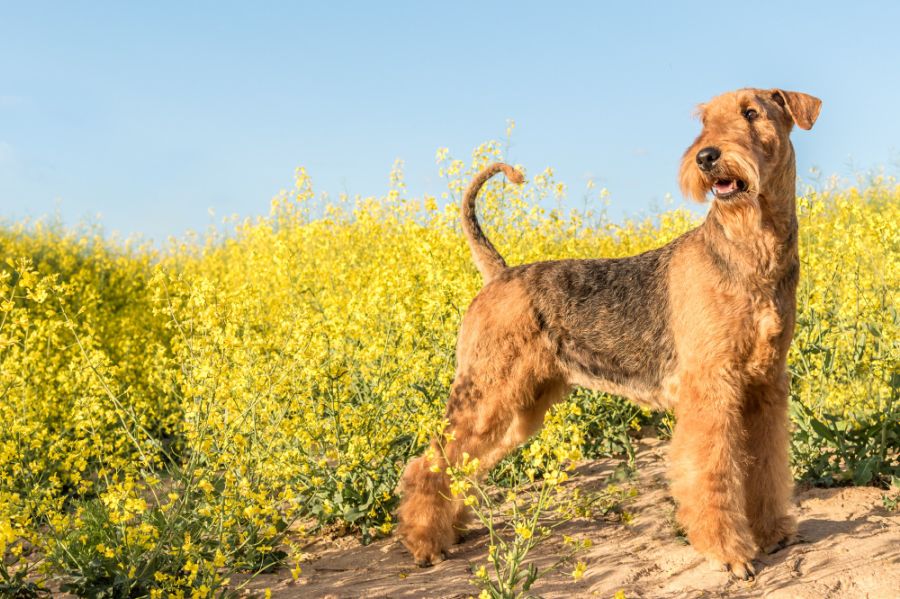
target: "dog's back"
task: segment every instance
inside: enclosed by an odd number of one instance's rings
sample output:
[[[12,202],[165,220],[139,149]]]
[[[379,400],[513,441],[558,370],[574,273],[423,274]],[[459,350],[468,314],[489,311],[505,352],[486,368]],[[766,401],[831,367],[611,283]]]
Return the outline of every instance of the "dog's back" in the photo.
[[[490,285],[502,285],[513,279],[520,279],[528,291],[531,309],[552,354],[556,356],[569,381],[580,386],[617,393],[652,407],[662,407],[668,404],[661,386],[664,376],[675,359],[675,350],[668,318],[668,261],[689,233],[665,246],[629,258],[545,261],[509,268],[497,277]]]

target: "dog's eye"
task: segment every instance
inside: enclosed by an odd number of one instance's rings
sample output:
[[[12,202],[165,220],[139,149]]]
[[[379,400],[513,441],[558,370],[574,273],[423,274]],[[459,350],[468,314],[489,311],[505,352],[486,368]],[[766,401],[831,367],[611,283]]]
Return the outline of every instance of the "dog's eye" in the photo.
[[[743,116],[749,121],[754,121],[759,115],[755,109],[749,108],[742,112]]]

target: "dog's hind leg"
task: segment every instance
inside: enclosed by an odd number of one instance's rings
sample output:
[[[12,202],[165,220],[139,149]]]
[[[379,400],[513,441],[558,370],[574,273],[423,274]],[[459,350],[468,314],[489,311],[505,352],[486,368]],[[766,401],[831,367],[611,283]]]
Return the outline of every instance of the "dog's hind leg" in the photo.
[[[483,475],[504,456],[540,428],[547,409],[564,396],[568,388],[534,318],[522,286],[516,282],[499,282],[486,287],[473,303],[464,321],[458,346],[458,368],[447,405],[447,429],[432,444],[429,453],[410,462],[401,480],[401,503],[398,513],[400,523],[398,532],[418,564],[425,565],[438,561],[457,538],[459,527],[465,524],[467,514],[462,498],[450,498],[450,479],[446,472],[448,465],[458,466],[465,458],[478,459],[478,474]]]
[[[465,458],[478,460],[477,477],[483,476],[506,455],[539,429],[550,406],[564,397],[568,387],[561,381],[544,382],[526,390],[516,385],[506,385],[483,393],[466,377],[457,376],[448,405],[448,428],[439,439],[433,440],[429,454],[415,459],[408,465],[401,481],[402,502],[398,512],[400,522],[399,533],[418,564],[425,566],[440,561],[445,551],[456,541],[470,519],[463,497],[451,497],[450,479],[446,472],[447,465],[460,465]],[[511,388],[523,392],[516,401],[507,395]]]

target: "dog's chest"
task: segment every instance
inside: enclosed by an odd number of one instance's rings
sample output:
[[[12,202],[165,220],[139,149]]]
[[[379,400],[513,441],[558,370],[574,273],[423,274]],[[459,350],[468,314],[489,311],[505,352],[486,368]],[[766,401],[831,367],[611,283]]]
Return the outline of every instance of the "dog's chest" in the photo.
[[[746,374],[752,378],[760,378],[769,373],[786,352],[792,335],[795,315],[794,291],[795,287],[795,279],[783,280],[771,289],[753,294],[749,299],[749,312],[746,330]]]
[[[757,303],[752,307],[748,335],[749,354],[746,364],[746,373],[752,377],[760,377],[770,370],[778,354],[778,340],[783,330],[783,319],[774,301],[771,300]]]

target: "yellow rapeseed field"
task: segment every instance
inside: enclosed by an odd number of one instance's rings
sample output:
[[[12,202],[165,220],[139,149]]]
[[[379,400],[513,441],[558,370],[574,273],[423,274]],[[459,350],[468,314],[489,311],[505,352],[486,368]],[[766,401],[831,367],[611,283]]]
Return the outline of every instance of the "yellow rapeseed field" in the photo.
[[[106,596],[209,597],[249,574],[283,562],[298,575],[295,541],[326,526],[347,526],[366,540],[391,532],[398,472],[439,424],[453,369],[455,336],[461,315],[482,284],[459,230],[457,199],[471,172],[500,157],[499,143],[478,147],[469,163],[451,159],[445,149],[436,157],[449,189],[442,197],[407,198],[399,165],[391,175],[392,189],[386,196],[322,202],[304,170],[298,171],[294,188],[274,198],[269,216],[231,222],[231,226],[161,248],[106,238],[90,227],[70,228],[39,222],[0,225],[0,588],[39,593],[36,583],[49,576],[74,593],[108,592]],[[791,356],[796,476],[818,483],[883,483],[899,472],[897,459],[900,322],[896,302],[900,279],[900,188],[892,180],[874,179],[864,185],[803,194],[799,199],[802,267],[798,325]],[[613,224],[602,217],[604,192],[591,188],[586,209],[558,209],[567,192],[548,169],[520,187],[492,180],[479,202],[491,238],[511,264],[566,257],[627,256],[658,246],[696,225],[698,217],[681,209],[642,221]],[[503,468],[533,477],[579,456],[621,450],[627,428],[669,421],[631,408],[616,398],[582,392],[553,412],[544,431]]]

